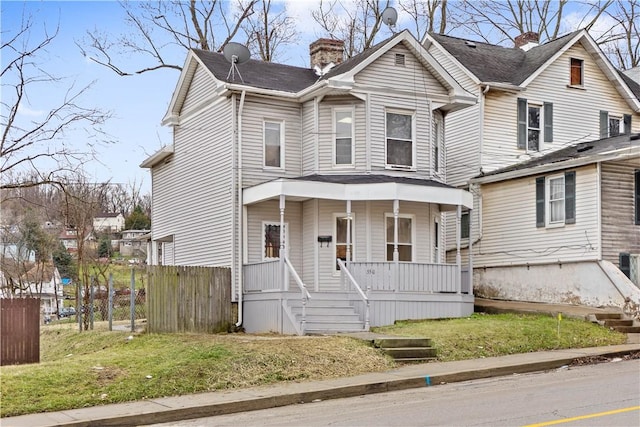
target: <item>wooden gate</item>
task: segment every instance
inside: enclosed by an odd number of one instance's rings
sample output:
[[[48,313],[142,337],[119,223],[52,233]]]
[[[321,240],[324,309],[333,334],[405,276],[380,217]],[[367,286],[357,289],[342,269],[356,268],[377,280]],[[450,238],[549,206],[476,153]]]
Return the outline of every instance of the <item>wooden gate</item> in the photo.
[[[0,365],[7,365],[33,363],[40,363],[40,298],[1,298],[0,303],[0,339],[1,343],[0,360]]]

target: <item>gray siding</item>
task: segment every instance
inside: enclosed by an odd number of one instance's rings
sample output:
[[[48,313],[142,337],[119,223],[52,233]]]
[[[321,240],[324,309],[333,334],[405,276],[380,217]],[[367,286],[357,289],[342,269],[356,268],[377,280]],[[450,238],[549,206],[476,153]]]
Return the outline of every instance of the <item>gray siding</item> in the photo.
[[[216,85],[210,74],[200,65],[198,64],[185,99],[180,112],[181,115],[190,114],[196,107],[201,106],[202,102],[213,95]]]
[[[303,175],[307,175],[315,173],[317,169],[317,142],[318,138],[316,126],[315,100],[311,100],[306,102],[302,106],[302,154],[303,162],[302,167],[303,171]]]
[[[601,210],[602,222],[602,259],[618,265],[620,251],[635,254],[640,254],[640,225],[635,225],[634,218],[634,170],[640,169],[640,158],[625,162],[607,163],[602,164],[601,172],[602,176],[601,192],[602,202]]]
[[[174,128],[174,155],[170,157],[168,163],[153,168],[153,208],[152,213],[153,239],[174,235],[174,264],[181,265],[229,266],[231,261],[230,249],[231,243],[231,157],[232,135],[231,126],[231,110],[229,100],[223,99],[198,113],[191,119]]]

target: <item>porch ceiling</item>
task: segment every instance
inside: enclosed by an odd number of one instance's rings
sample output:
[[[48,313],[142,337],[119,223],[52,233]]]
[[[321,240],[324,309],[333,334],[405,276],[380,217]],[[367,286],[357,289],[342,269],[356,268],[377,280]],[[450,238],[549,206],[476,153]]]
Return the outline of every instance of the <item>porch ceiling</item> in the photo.
[[[281,178],[254,186],[243,190],[243,205],[249,205],[271,199],[277,199],[282,194],[290,200],[301,201],[312,199],[317,199],[363,201],[395,200],[439,204],[442,210],[455,210],[457,206],[461,206],[472,209],[473,205],[473,196],[465,190],[457,189],[435,181],[395,176],[377,175],[340,176],[334,175],[313,175],[313,176],[289,179]]]

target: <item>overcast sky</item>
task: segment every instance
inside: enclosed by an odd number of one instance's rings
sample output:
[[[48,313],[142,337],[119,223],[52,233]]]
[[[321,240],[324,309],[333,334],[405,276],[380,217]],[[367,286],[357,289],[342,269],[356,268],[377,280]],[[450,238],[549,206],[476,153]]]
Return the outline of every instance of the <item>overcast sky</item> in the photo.
[[[81,87],[94,82],[83,102],[86,106],[95,107],[112,112],[114,116],[105,127],[114,143],[98,145],[99,159],[84,165],[85,170],[97,181],[130,184],[134,182],[143,186],[143,190],[150,191],[151,182],[148,170],[138,168],[140,163],[163,146],[171,143],[170,128],[161,126],[160,121],[164,115],[180,73],[175,70],[162,70],[129,77],[121,77],[106,68],[86,59],[76,45],[87,32],[96,29],[118,35],[126,31],[123,10],[116,1],[13,1],[1,0],[0,5],[2,36],[4,42],[7,32],[14,33],[20,25],[23,12],[33,14],[36,32],[31,36],[35,39],[45,27],[50,33],[59,25],[59,34],[47,50],[46,69],[49,73],[66,79],[57,84],[50,84],[33,93],[21,110],[22,119],[43,117],[51,103],[60,100],[71,85]],[[280,56],[282,62],[298,66],[308,66],[308,44],[320,36],[324,36],[311,18],[310,11],[316,7],[320,0],[288,0],[287,5],[289,14],[294,17],[297,27],[301,34],[298,46],[287,48],[286,53]],[[67,135],[70,144],[80,145],[86,144],[83,131]],[[183,64],[186,52],[180,52],[179,57],[169,58],[170,62]],[[568,16],[567,31],[573,30],[575,26]],[[2,87],[3,101],[6,101],[7,87]],[[402,19],[397,26],[403,28]]]

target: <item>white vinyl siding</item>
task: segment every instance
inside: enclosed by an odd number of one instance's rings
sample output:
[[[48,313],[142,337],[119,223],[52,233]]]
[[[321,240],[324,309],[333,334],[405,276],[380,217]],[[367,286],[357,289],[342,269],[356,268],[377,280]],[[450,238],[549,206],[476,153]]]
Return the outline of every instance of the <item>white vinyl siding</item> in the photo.
[[[224,99],[198,113],[196,118],[174,128],[175,140],[174,144],[175,154],[166,159],[166,163],[152,168],[153,186],[153,207],[152,211],[153,239],[174,235],[173,256],[176,265],[230,266],[231,256],[232,195],[231,190],[231,151],[233,134],[229,125],[232,121],[230,100]]]
[[[640,225],[636,225],[634,219],[634,172],[640,168],[640,159],[636,158],[625,162],[603,163],[601,167],[602,182],[601,186],[602,204],[601,212],[602,218],[602,259],[609,261],[617,265],[620,252],[636,254],[640,253]]]
[[[243,187],[251,186],[280,177],[295,177],[301,175],[301,110],[299,104],[264,99],[247,96],[244,106],[242,116],[242,165]],[[284,168],[264,168],[263,131],[265,122],[281,122],[283,126],[284,154]]]
[[[335,97],[326,97],[319,105],[319,125],[317,150],[318,164],[319,167],[317,173],[321,173],[334,170],[347,168],[351,171],[365,172],[366,168],[366,155],[365,136],[366,132],[365,103],[355,98]],[[336,153],[335,148],[336,140],[335,117],[336,111],[352,111],[353,115],[352,138],[352,164],[348,165],[336,165],[335,158]],[[305,152],[311,148],[305,147]]]
[[[213,96],[216,86],[215,82],[211,77],[208,71],[203,67],[198,64],[195,71],[180,112],[181,115],[188,115],[193,113],[195,109],[204,107],[204,101]]]
[[[317,143],[318,137],[317,130],[315,127],[316,119],[315,109],[313,100],[305,102],[302,106],[302,141],[303,175],[308,175],[315,172],[317,159]]]
[[[499,265],[556,262],[581,261],[598,258],[599,239],[598,230],[598,179],[596,165],[589,165],[575,170],[575,223],[567,227],[537,227],[536,218],[536,180],[535,176],[482,185],[483,223],[481,244],[474,245],[474,263],[476,267]]]

